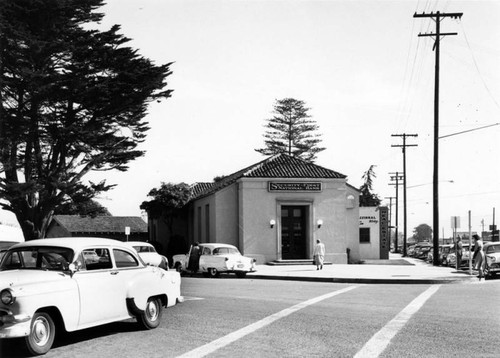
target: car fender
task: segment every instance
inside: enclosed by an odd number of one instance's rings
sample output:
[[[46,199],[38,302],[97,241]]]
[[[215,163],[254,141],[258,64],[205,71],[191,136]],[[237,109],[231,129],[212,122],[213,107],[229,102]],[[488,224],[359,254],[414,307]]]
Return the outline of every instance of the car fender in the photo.
[[[166,298],[167,306],[175,305],[180,299],[180,283],[181,279],[179,273],[175,271],[166,271],[158,267],[152,266],[145,268],[145,272],[138,275],[132,280],[129,283],[127,289],[127,301],[133,300],[133,303],[138,310],[142,311],[146,308],[147,302],[150,297],[162,297]],[[147,271],[153,271],[153,276]]]

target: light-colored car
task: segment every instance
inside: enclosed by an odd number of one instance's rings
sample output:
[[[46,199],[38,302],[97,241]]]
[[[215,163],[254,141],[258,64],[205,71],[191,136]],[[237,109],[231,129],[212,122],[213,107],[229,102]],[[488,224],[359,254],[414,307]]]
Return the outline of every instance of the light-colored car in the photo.
[[[199,270],[205,277],[218,277],[220,273],[235,273],[237,277],[244,278],[248,272],[252,272],[256,271],[255,259],[243,256],[235,246],[227,244],[217,243],[204,243],[199,245],[200,249],[199,264]],[[189,251],[186,255],[173,255],[173,267],[178,271],[189,271],[189,261],[192,248],[192,245]]]
[[[496,275],[500,270],[500,242],[489,242],[484,244],[483,249],[485,256],[486,262],[485,277],[490,277]]]
[[[129,241],[124,243],[129,246],[134,248],[146,264],[160,267],[166,270],[168,270],[169,265],[168,260],[165,256],[158,254],[154,246],[150,244],[145,242],[135,241]]]
[[[164,270],[144,263],[135,250],[117,240],[93,238],[74,238],[65,238],[34,240],[12,246],[6,253],[0,265],[0,338],[24,337],[27,349],[32,354],[44,354],[50,350],[57,330],[62,329],[70,332],[108,323],[132,318],[136,318],[140,326],[145,329],[152,329],[159,326],[164,307],[170,307],[181,301],[180,287],[181,279],[178,272]],[[99,257],[96,262],[95,255]]]

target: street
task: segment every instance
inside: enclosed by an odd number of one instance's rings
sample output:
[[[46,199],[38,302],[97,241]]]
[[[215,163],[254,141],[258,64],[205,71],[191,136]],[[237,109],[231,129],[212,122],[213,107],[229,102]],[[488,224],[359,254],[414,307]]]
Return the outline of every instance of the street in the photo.
[[[212,279],[185,277],[182,283],[182,292],[185,297],[185,302],[165,311],[159,328],[149,331],[140,331],[132,320],[67,334],[57,338],[53,348],[45,357],[233,357],[238,356],[271,357],[443,357],[467,356],[499,357],[496,339],[500,334],[500,308],[497,301],[500,296],[500,279],[478,283],[434,285],[365,285],[242,279],[227,277]],[[18,352],[19,342],[3,340],[0,350],[0,357],[23,357],[23,353]]]

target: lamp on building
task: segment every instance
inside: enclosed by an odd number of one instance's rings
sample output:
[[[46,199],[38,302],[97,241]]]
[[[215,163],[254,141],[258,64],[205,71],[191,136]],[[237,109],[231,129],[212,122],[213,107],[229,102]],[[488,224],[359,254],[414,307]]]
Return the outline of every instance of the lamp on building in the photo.
[[[275,228],[274,227],[276,223],[274,219],[271,219],[269,223],[271,228]]]
[[[319,227],[320,229],[323,224],[323,220],[322,219],[318,219],[317,222],[318,229]]]

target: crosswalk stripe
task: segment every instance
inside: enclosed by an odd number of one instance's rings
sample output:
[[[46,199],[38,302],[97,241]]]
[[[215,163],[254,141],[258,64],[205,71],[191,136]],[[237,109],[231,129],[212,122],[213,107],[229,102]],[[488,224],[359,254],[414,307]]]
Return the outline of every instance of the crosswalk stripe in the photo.
[[[386,348],[392,339],[404,326],[409,320],[425,303],[434,293],[438,291],[441,285],[436,285],[430,287],[416,298],[409,304],[394,318],[389,322],[368,341],[354,357],[355,358],[377,358]]]
[[[197,348],[177,357],[178,358],[200,358],[212,353],[219,349],[224,347],[247,335],[295,312],[326,299],[348,292],[358,287],[359,286],[349,286],[349,287],[307,300],[269,316],[261,320],[249,325],[218,339]]]

